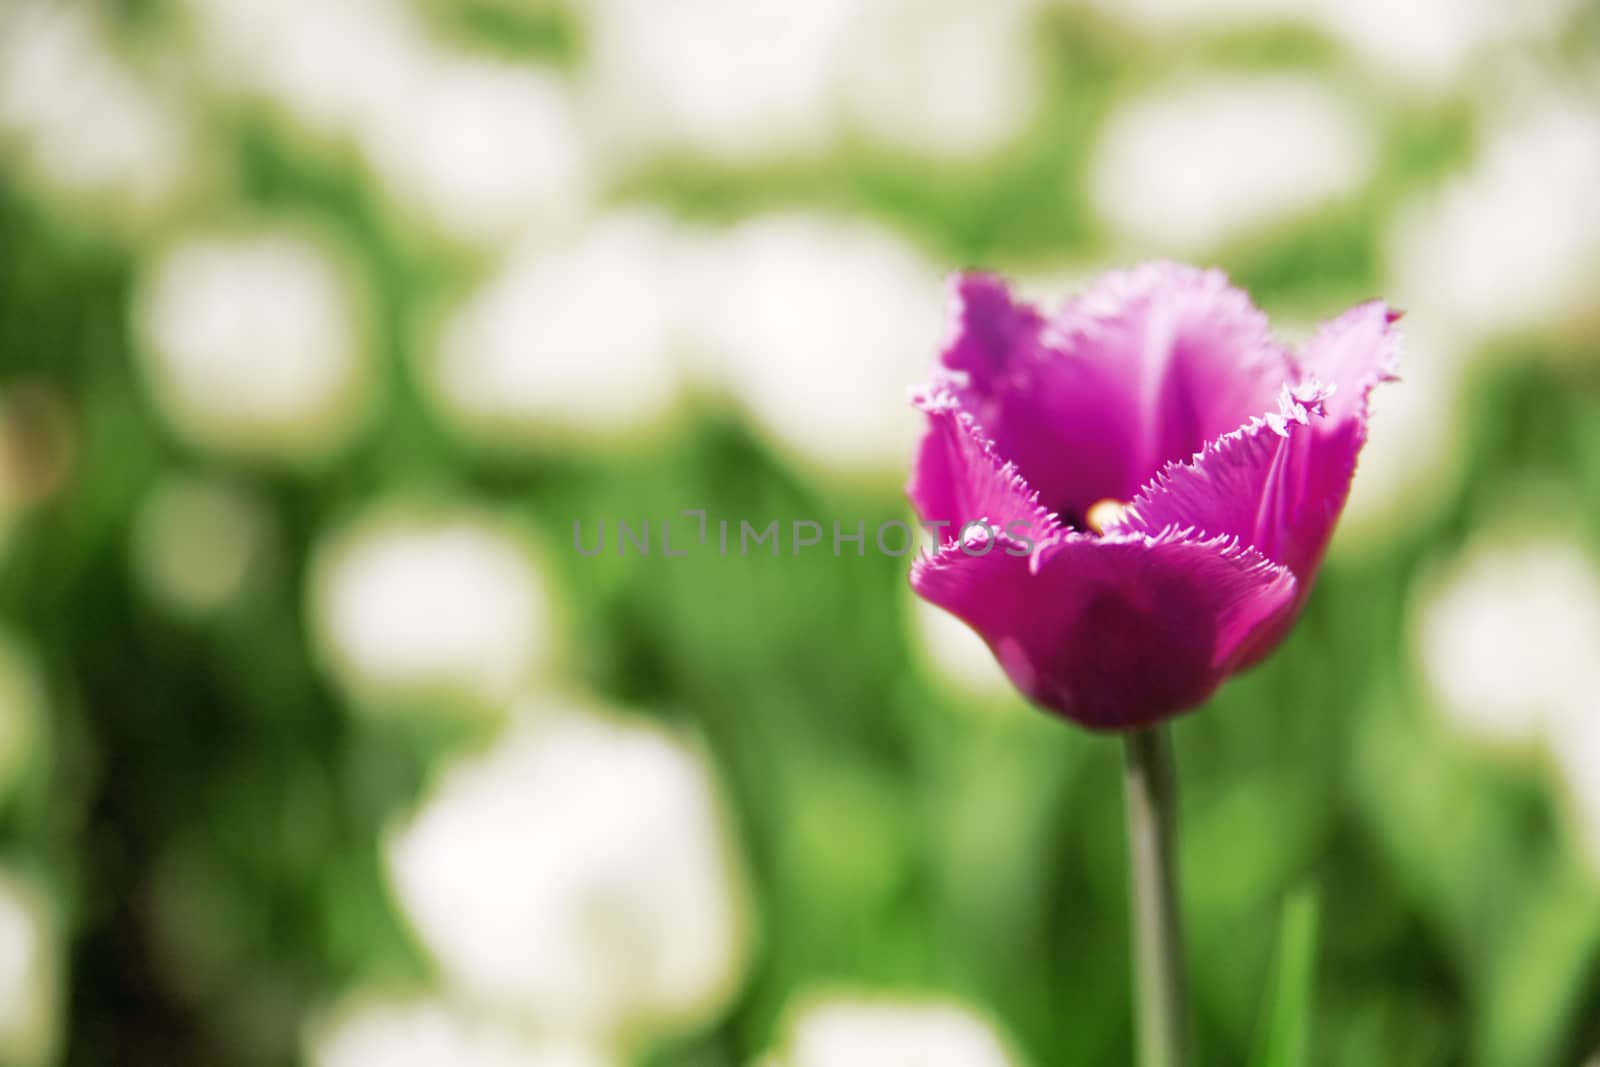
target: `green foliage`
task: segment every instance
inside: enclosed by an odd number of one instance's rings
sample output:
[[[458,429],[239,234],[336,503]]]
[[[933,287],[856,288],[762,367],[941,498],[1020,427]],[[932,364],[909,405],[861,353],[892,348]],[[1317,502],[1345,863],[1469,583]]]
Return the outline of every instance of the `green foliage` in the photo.
[[[1286,901],[1280,923],[1273,979],[1266,998],[1255,1054],[1251,1061],[1253,1067],[1307,1067],[1314,1038],[1316,982],[1315,976],[1319,919],[1318,897],[1313,890],[1299,890]]]

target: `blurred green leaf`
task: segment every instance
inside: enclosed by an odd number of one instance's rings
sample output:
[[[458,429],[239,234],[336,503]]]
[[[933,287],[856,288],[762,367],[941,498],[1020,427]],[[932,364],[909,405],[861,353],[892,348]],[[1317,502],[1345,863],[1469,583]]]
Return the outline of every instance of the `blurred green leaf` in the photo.
[[[1300,890],[1287,900],[1281,919],[1274,976],[1268,995],[1256,1052],[1251,1062],[1254,1067],[1303,1067],[1308,1061],[1312,1025],[1319,918],[1319,898],[1314,890]]]

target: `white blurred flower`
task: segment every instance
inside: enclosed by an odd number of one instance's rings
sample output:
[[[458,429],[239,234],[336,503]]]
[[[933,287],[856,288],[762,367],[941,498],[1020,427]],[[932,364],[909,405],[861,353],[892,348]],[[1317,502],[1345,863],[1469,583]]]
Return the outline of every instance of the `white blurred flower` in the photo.
[[[1142,247],[1164,253],[1195,254],[1211,251],[1226,241],[1299,218],[1334,200],[1354,194],[1370,175],[1374,156],[1373,135],[1359,113],[1342,97],[1320,81],[1296,75],[1218,76],[1168,85],[1120,107],[1109,119],[1095,151],[1089,177],[1093,203],[1113,227]]]
[[[61,1018],[59,971],[60,961],[51,908],[43,893],[14,875],[0,870],[0,1062],[21,1065],[43,1064],[50,1061],[59,1036]]]
[[[351,998],[315,1028],[309,1039],[308,1060],[311,1067],[612,1067],[610,1059],[579,1044],[562,1041],[537,1041],[513,1026],[491,1020],[437,997],[391,997],[367,995]]]
[[[1433,584],[1425,588],[1415,610],[1417,651],[1422,669],[1447,714],[1465,731],[1494,743],[1526,743],[1544,739],[1548,725],[1575,707],[1592,706],[1600,687],[1600,571],[1577,544],[1554,538],[1530,538],[1517,543],[1481,543],[1470,548]]]
[[[168,204],[192,165],[190,131],[169,100],[159,95],[110,47],[106,33],[89,6],[26,1],[0,8],[0,149],[15,144],[23,161],[45,182],[96,207],[139,217]]]
[[[476,245],[502,245],[529,228],[545,228],[577,215],[585,205],[588,182],[587,148],[570,92],[553,71],[478,59],[441,57],[417,71],[401,92],[365,123],[360,140],[367,159],[386,189],[400,205],[418,211],[452,239]]]
[[[1440,90],[1470,79],[1492,55],[1554,39],[1577,11],[1582,0],[1523,0],[1514,4],[1495,0],[1412,0],[1398,4],[1385,0],[1318,0],[1313,20],[1344,44],[1396,78],[1422,89]]]
[[[1488,742],[1543,745],[1560,777],[1581,845],[1600,875],[1600,655],[1600,566],[1576,543],[1549,537],[1479,545],[1468,550],[1421,601],[1416,630],[1422,667],[1448,714],[1466,731]]]
[[[42,685],[30,657],[10,634],[0,630],[0,808],[9,796],[11,789],[28,765],[36,747],[37,733],[46,720]]]
[[[383,702],[387,698],[457,696],[486,711],[503,711],[509,699],[544,666],[553,638],[548,589],[528,548],[506,528],[466,512],[435,515],[375,515],[339,533],[318,549],[309,599],[320,652],[343,684],[358,696]]]
[[[709,361],[702,370],[743,405],[749,414],[786,449],[830,470],[880,473],[902,469],[913,451],[920,423],[906,400],[908,386],[925,377],[945,321],[945,291],[939,272],[911,246],[887,231],[848,219],[790,214],[758,217],[708,241],[699,272],[703,293],[695,312],[695,348]]]
[[[319,135],[349,138],[397,107],[427,64],[432,50],[422,28],[416,24],[406,5],[395,0],[341,0],[336,4],[319,0],[187,0],[212,77],[228,91],[263,99]]]
[[[707,762],[693,749],[648,723],[547,709],[514,727],[490,752],[449,769],[415,819],[389,839],[386,851],[392,886],[405,914],[452,984],[485,1004],[518,1014],[550,1031],[624,1037],[706,1021],[728,1002],[742,973],[747,952],[741,870]]]
[[[825,146],[833,134],[838,56],[851,22],[854,0],[812,0],[801,5],[778,0],[679,0],[665,17],[656,5],[638,0],[595,0],[584,6],[590,50],[588,71],[589,90],[601,129],[625,151],[687,148],[719,159],[742,162],[761,157],[814,151]]]
[[[369,372],[364,333],[351,279],[319,243],[297,232],[283,230],[244,236],[200,236],[169,246],[141,275],[134,310],[143,373],[160,408],[178,430],[195,442],[226,451],[298,459],[318,458],[345,442],[364,413]]]
[[[1582,0],[1529,0],[1515,4],[1496,0],[1306,0],[1090,0],[1110,15],[1138,23],[1147,30],[1174,35],[1191,35],[1198,31],[1293,23],[1320,30],[1396,80],[1422,91],[1440,91],[1466,80],[1494,55],[1554,39],[1579,8]]]
[[[134,572],[151,595],[177,614],[196,619],[212,615],[227,606],[240,592],[265,546],[267,518],[257,501],[233,486],[185,475],[164,480],[146,495],[136,516],[131,547]]]
[[[592,49],[586,77],[597,120],[611,142],[624,152],[687,151],[734,163],[816,154],[837,147],[851,133],[862,132],[916,152],[947,156],[989,151],[1019,132],[1032,110],[1038,72],[1026,31],[1030,3],[1010,0],[975,5],[943,0],[889,0],[870,4],[825,0],[796,4],[773,0],[688,0],[674,4],[669,18],[644,0],[598,0],[585,6]]]
[[[943,157],[971,157],[994,151],[1021,134],[1032,115],[1040,74],[1030,32],[1031,0],[988,0],[980,5],[954,0],[895,0],[857,6],[861,23],[848,37],[842,86],[850,119],[869,136],[912,152]]]
[[[355,144],[386,193],[404,210],[415,212],[449,238],[471,245],[503,245],[527,228],[562,222],[584,208],[589,182],[588,149],[571,91],[554,70],[455,53],[430,39],[408,6],[395,0],[281,0],[191,0],[216,81],[233,91],[264,100],[318,135]]]
[[[1013,1067],[1015,1060],[990,1024],[975,1012],[957,1002],[938,999],[900,999],[878,997],[867,999],[826,998],[806,1006],[788,1023],[786,1047],[773,1058],[773,1067]]]
[[[1474,339],[1558,328],[1574,321],[1596,322],[1594,295],[1600,284],[1600,214],[1593,205],[1600,178],[1600,98],[1564,98],[1547,94],[1507,108],[1492,124],[1477,158],[1469,170],[1418,196],[1400,210],[1388,247],[1388,268],[1395,297],[1417,314],[1442,322]]]
[[[535,244],[515,255],[503,270],[449,318],[429,370],[436,397],[451,417],[470,431],[499,430],[513,437],[565,435],[607,437],[645,425],[666,415],[681,393],[678,317],[681,312],[674,289],[678,238],[668,217],[636,211],[601,217],[564,245]]]

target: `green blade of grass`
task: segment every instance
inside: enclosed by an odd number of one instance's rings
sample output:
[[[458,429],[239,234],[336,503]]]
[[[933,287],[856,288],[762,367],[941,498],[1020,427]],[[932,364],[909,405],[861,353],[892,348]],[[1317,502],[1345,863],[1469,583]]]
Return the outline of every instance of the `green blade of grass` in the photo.
[[[1292,895],[1285,904],[1281,920],[1272,982],[1267,995],[1252,1067],[1305,1067],[1308,1061],[1311,1038],[1319,916],[1319,900],[1314,890],[1301,890]]]

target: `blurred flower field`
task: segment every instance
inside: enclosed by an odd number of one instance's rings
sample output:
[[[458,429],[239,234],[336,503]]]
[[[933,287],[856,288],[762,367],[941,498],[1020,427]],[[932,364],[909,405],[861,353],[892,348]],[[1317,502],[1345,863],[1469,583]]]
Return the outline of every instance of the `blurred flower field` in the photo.
[[[1051,307],[1107,266],[1167,255],[1223,268],[1294,335],[1376,294],[1406,310],[1402,382],[1378,394],[1375,430],[1319,589],[1283,650],[1176,725],[1195,1040],[1206,1064],[1258,1063],[1281,914],[1291,891],[1313,893],[1321,916],[1311,1065],[1578,1067],[1600,1062],[1600,53],[1600,9],[1577,1],[1261,0],[341,0],[0,0],[0,1064],[429,1067],[1053,1067],[1131,1063],[1127,930],[1117,746],[1023,706],[974,634],[911,598],[906,558],[873,551],[663,552],[694,520],[876,528],[911,516],[901,489],[919,427],[906,387],[925,378],[948,315],[944,276],[961,267],[996,269]],[[581,551],[574,533],[620,522],[656,527],[650,550]]]

